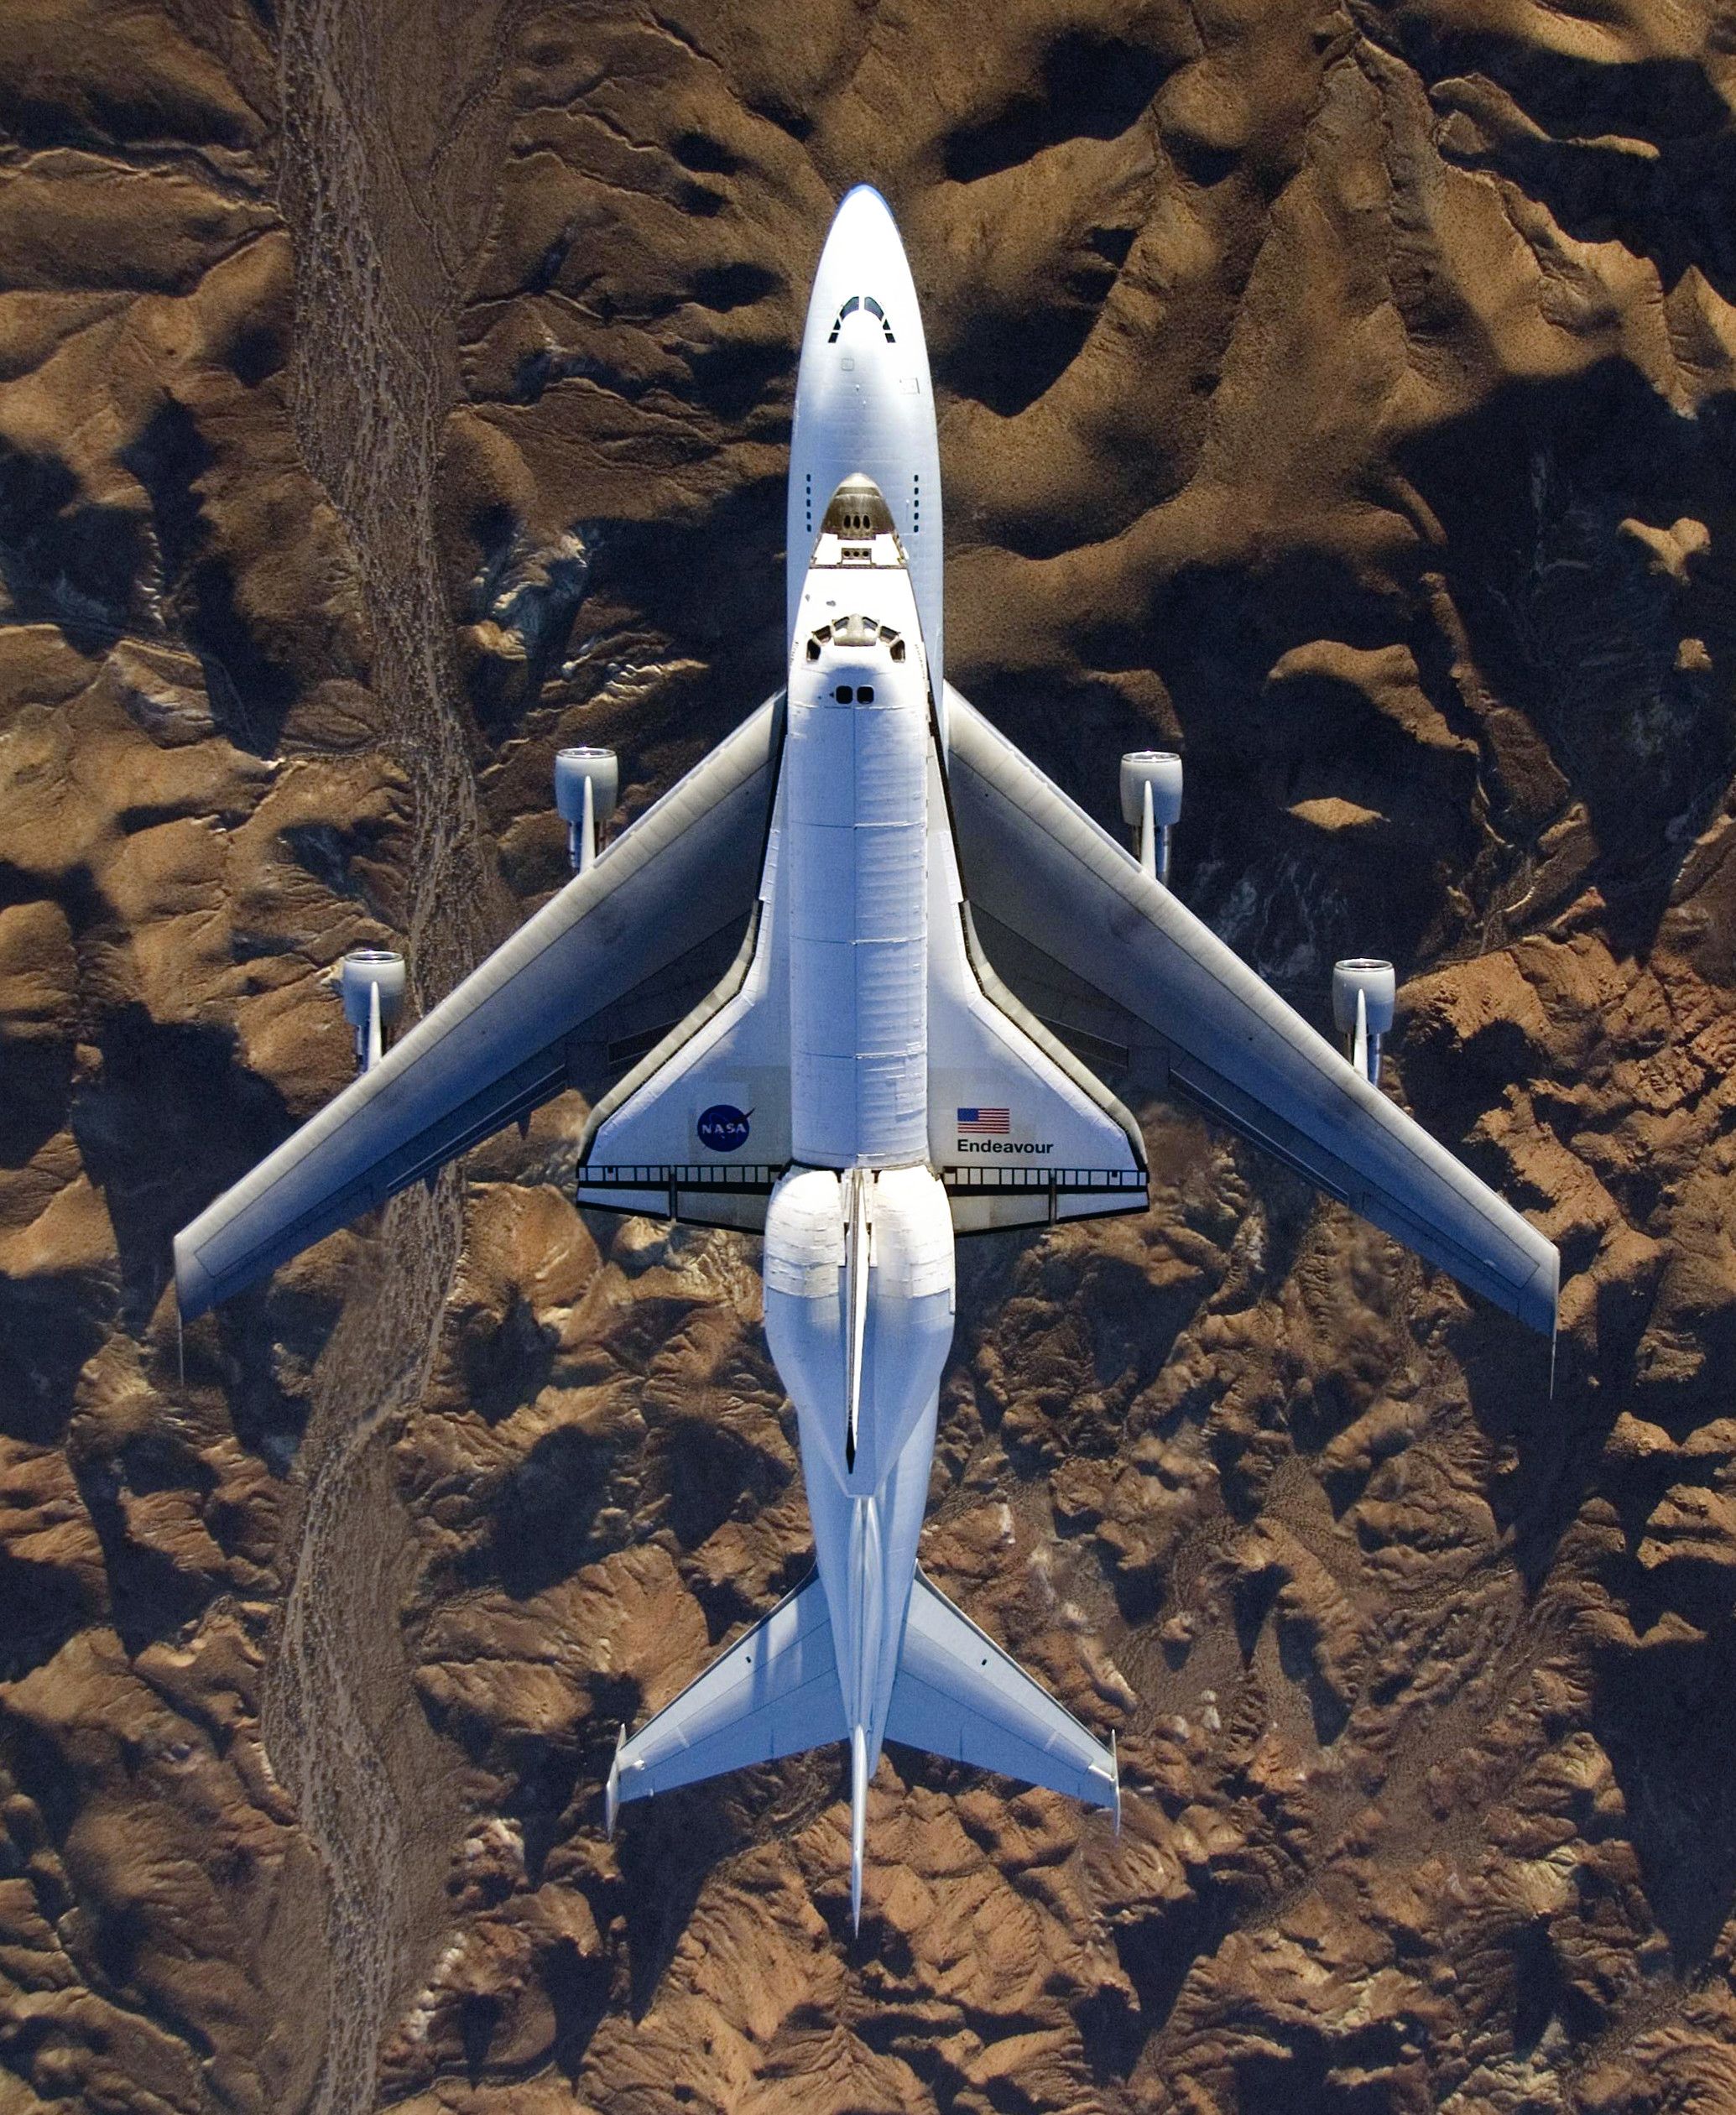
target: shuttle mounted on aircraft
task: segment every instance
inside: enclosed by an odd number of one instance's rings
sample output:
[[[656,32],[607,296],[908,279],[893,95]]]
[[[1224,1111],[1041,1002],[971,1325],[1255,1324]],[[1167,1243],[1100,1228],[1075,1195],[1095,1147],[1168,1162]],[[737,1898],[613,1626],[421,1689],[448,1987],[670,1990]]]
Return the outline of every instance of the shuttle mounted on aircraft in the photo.
[[[1139,1124],[1076,1051],[1112,1052],[1123,1092],[1173,1095],[1276,1156],[1479,1294],[1544,1332],[1555,1323],[1559,1263],[1555,1248],[1377,1090],[1378,1050],[1393,1010],[1389,965],[1342,964],[1334,1007],[1351,1055],[1341,1057],[1169,891],[1167,849],[1182,795],[1179,759],[1143,751],[1124,760],[1120,792],[1131,852],[1072,802],[944,682],[941,497],[932,388],[914,286],[892,216],[875,191],[858,187],[838,208],[814,283],[799,369],[787,501],[787,685],[632,826],[604,841],[617,777],[607,751],[564,751],[558,778],[575,878],[394,1047],[383,1039],[403,981],[377,956],[345,982],[363,1075],[179,1235],[175,1251],[181,1311],[191,1318],[570,1086],[592,1102],[575,1177],[579,1203],[762,1234],[766,1336],[797,1418],[817,1559],[812,1576],[618,1748],[606,1795],[611,1830],[619,1803],[826,1743],[850,1753],[852,1917],[860,1917],[866,1789],[889,1738],[1119,1810],[1115,1748],[1079,1722],[925,1579],[917,1562],[943,1371],[953,1337],[957,1236],[1147,1208],[1147,1169]]]

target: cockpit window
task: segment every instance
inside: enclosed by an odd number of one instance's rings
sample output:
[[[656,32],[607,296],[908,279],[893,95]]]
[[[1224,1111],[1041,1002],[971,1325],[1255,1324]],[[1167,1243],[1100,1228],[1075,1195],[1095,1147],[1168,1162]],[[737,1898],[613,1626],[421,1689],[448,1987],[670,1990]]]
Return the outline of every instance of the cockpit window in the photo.
[[[857,648],[885,645],[893,661],[902,664],[906,659],[906,643],[896,629],[860,614],[847,614],[832,624],[818,627],[805,643],[805,658],[810,661],[818,661],[827,642]]]
[[[896,342],[894,331],[882,306],[873,296],[852,296],[843,303],[833,323],[827,341],[828,344],[837,342],[844,320],[852,313],[863,310],[880,322],[886,343]]]

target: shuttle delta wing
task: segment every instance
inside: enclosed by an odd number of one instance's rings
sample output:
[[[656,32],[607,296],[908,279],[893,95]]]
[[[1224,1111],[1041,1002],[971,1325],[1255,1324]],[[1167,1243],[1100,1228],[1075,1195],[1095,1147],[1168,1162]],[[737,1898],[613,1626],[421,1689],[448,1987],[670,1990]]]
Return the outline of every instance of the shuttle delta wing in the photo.
[[[929,946],[928,970],[929,1156],[947,1192],[955,1232],[961,1234],[1090,1216],[1144,1211],[1149,1201],[1143,1140],[1132,1115],[1006,987],[977,944],[969,905],[965,902],[937,753],[930,742]]]
[[[885,1726],[885,1738],[1050,1789],[1119,1813],[1118,1774],[1113,1749],[1102,1743],[917,1571]]]
[[[790,977],[779,873],[781,791],[775,795],[758,899],[738,956],[717,986],[596,1106],[580,1147],[576,1196],[581,1205],[759,1231],[773,1184],[791,1159]]]
[[[816,1571],[618,1749],[607,1795],[611,1816],[618,1800],[644,1797],[719,1774],[846,1738],[848,1734],[826,1597]]]
[[[1415,1252],[1537,1330],[1554,1331],[1560,1262],[1554,1246],[1345,1060],[1172,894],[955,692],[950,699],[949,781],[963,872],[983,939],[1004,974],[1033,1011],[1155,1091],[1171,1091],[1295,1168]]]
[[[783,721],[779,693],[628,828],[387,1054],[175,1237],[176,1284],[183,1315],[195,1316],[573,1083],[594,1094],[630,1055],[665,1031],[716,978],[759,885]]]

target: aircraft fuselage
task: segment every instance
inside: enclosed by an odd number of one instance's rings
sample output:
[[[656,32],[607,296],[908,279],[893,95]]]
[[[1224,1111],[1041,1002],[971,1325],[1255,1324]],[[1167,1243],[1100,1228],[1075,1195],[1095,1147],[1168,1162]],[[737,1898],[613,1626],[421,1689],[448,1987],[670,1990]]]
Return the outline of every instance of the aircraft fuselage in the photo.
[[[793,1166],[774,1189],[766,1214],[764,1271],[767,1341],[796,1409],[819,1572],[826,1594],[852,1758],[852,1829],[858,1865],[866,1783],[877,1764],[910,1593],[936,1435],[938,1385],[953,1335],[955,1274],[951,1206],[929,1157],[928,954],[931,727],[940,685],[928,643],[940,641],[941,552],[937,445],[925,349],[903,247],[878,196],[858,190],[841,207],[816,278],[799,376],[789,505],[790,647],[779,854],[787,867]]]

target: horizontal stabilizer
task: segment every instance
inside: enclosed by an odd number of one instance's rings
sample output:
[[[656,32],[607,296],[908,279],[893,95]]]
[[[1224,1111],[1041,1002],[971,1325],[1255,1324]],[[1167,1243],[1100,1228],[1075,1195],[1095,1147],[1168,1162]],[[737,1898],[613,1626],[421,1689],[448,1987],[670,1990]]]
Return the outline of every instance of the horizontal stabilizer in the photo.
[[[1119,1810],[1118,1772],[1113,1748],[1101,1743],[917,1571],[884,1732],[887,1738],[1058,1791],[1092,1805]]]
[[[842,1739],[847,1735],[826,1602],[817,1571],[618,1750],[608,1794],[611,1814],[618,1801],[638,1799],[751,1764]]]

